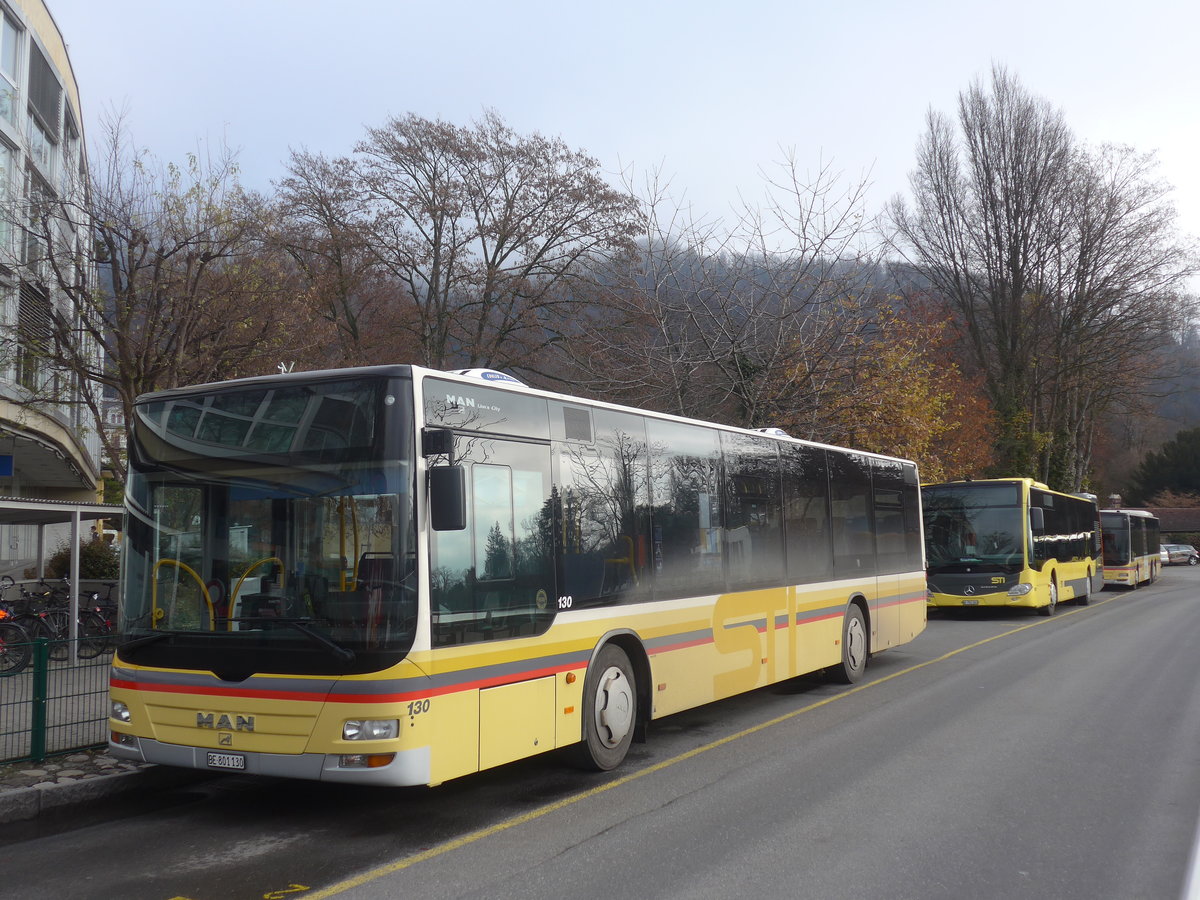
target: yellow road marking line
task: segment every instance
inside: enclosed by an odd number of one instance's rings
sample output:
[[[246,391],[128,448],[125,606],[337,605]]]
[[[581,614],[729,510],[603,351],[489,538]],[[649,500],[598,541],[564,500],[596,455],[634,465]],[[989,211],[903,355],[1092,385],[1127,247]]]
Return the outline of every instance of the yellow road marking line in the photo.
[[[911,666],[878,679],[858,685],[766,721],[685,752],[597,787],[552,803],[389,864],[384,865],[303,896],[305,900],[322,900],[336,895],[523,824],[634,781],[733,742],[788,721],[810,711],[948,659],[991,642],[1118,599],[1114,596],[1100,601],[1092,601],[1089,606],[1064,611],[1057,616],[1038,620],[955,649],[940,656]]]

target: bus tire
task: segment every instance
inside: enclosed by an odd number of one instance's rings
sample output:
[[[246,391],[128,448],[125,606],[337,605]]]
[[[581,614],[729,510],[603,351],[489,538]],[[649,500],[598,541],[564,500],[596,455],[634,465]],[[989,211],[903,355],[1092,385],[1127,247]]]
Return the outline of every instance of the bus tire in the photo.
[[[1090,590],[1092,582],[1092,575],[1089,571],[1087,578],[1088,591],[1076,596],[1076,603],[1080,606],[1087,606],[1090,602]]]
[[[1058,601],[1058,592],[1055,580],[1052,578],[1049,584],[1049,602],[1044,606],[1037,609],[1038,614],[1047,617],[1052,616],[1056,613]]]
[[[625,651],[613,643],[608,643],[601,649],[588,669],[585,679],[583,701],[582,742],[574,747],[576,763],[582,768],[595,771],[607,771],[616,767],[624,760],[633,738],[637,721],[637,687],[632,665]]]
[[[864,677],[869,655],[869,637],[862,608],[856,603],[851,603],[848,607],[843,620],[842,639],[841,645],[842,661],[833,670],[833,674],[837,681],[846,684],[858,683]]]

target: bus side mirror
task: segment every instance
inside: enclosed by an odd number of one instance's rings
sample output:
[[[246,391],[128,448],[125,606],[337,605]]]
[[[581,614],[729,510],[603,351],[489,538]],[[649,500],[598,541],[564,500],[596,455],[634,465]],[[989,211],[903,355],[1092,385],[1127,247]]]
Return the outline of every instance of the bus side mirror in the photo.
[[[1029,518],[1031,529],[1035,534],[1039,534],[1044,533],[1045,527],[1044,512],[1042,508],[1038,507],[1029,507]]]
[[[449,461],[453,463],[453,455],[454,437],[453,432],[448,429],[440,428],[424,427],[421,434],[422,455],[426,457],[434,455],[444,455],[448,457]]]
[[[429,484],[430,523],[434,531],[457,531],[466,529],[466,504],[465,469],[460,466],[439,466],[428,469]]]

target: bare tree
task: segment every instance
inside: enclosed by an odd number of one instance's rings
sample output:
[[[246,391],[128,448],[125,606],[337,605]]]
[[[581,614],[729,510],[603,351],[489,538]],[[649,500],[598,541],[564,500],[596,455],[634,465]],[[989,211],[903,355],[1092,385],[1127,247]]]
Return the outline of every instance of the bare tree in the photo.
[[[304,186],[336,171],[340,197],[349,198],[323,219],[305,210],[307,222],[326,237],[355,233],[356,244],[373,254],[373,273],[392,285],[390,325],[406,337],[417,361],[437,367],[492,365],[538,373],[545,348],[554,343],[576,300],[574,285],[588,279],[596,260],[622,247],[631,235],[638,211],[633,199],[605,182],[594,159],[553,138],[517,135],[492,111],[468,128],[409,114],[369,130],[351,158],[332,161],[294,153],[283,189],[284,199],[299,209]]]
[[[994,67],[989,88],[979,80],[959,97],[957,130],[945,116],[931,110],[911,181],[913,208],[897,197],[888,208],[895,248],[909,258],[961,318],[971,351],[999,420],[996,447],[999,472],[1037,475],[1062,488],[1079,489],[1088,471],[1096,417],[1155,377],[1153,345],[1161,341],[1173,300],[1194,271],[1194,256],[1177,239],[1165,187],[1149,179],[1153,159],[1113,148],[1091,153],[1078,145],[1059,111],[1030,94],[1003,67]]]
[[[1126,147],[1104,146],[1095,151],[1081,150],[1073,174],[1070,205],[1063,216],[1056,254],[1051,263],[1053,291],[1047,296],[1051,317],[1043,345],[1045,355],[1055,363],[1040,386],[1033,420],[1053,437],[1042,453],[1039,468],[1043,477],[1075,488],[1083,484],[1090,471],[1097,427],[1109,411],[1132,411],[1176,372],[1161,352],[1190,316],[1192,301],[1183,295],[1187,280],[1196,272],[1194,254],[1175,235],[1175,212],[1169,201],[1170,186],[1153,178],[1155,158]]]
[[[646,228],[635,251],[600,283],[596,312],[583,324],[587,337],[563,345],[595,391],[641,405],[753,427],[781,426],[800,436],[827,437],[835,419],[827,414],[842,399],[843,373],[856,338],[871,329],[874,313],[864,301],[872,259],[861,247],[865,181],[845,187],[832,167],[825,164],[809,177],[789,154],[766,182],[765,204],[743,203],[733,226],[696,220],[670,196],[670,188],[651,173],[642,189]]]
[[[271,241],[291,258],[310,307],[318,311],[337,336],[324,358],[314,360],[315,365],[351,365],[396,360],[389,309],[398,306],[398,288],[387,279],[369,244],[368,231],[356,220],[356,184],[349,160],[331,160],[303,151],[292,151],[288,168],[291,174],[277,185],[277,215]]]
[[[296,306],[282,266],[262,249],[265,208],[258,198],[241,190],[233,155],[225,149],[212,160],[192,155],[183,166],[164,165],[130,143],[118,117],[106,122],[102,144],[85,191],[64,194],[87,198],[80,204],[61,198],[39,197],[27,216],[29,239],[41,249],[27,264],[63,302],[49,305],[39,352],[45,365],[83,384],[84,401],[102,422],[106,395],[117,397],[128,423],[136,396],[147,391],[268,371],[279,362],[303,353],[305,343],[320,340],[312,327],[290,327],[309,318],[305,310]],[[60,240],[67,220],[88,222],[92,241],[70,243]],[[122,473],[119,433],[103,433],[104,450],[113,466]],[[89,279],[89,259],[98,265],[99,284]]]

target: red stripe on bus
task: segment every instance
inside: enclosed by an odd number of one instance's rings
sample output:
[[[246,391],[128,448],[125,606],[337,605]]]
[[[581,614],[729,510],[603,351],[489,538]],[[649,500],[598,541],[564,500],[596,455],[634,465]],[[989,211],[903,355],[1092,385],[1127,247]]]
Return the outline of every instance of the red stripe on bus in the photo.
[[[396,693],[353,694],[297,692],[235,688],[203,687],[172,684],[147,684],[115,679],[110,680],[110,686],[139,692],[222,697],[246,699],[352,703],[375,703],[406,702],[414,699],[452,694],[468,690],[481,689],[522,682],[554,675],[577,667],[565,665],[524,672],[518,675],[495,676],[454,684]]]

